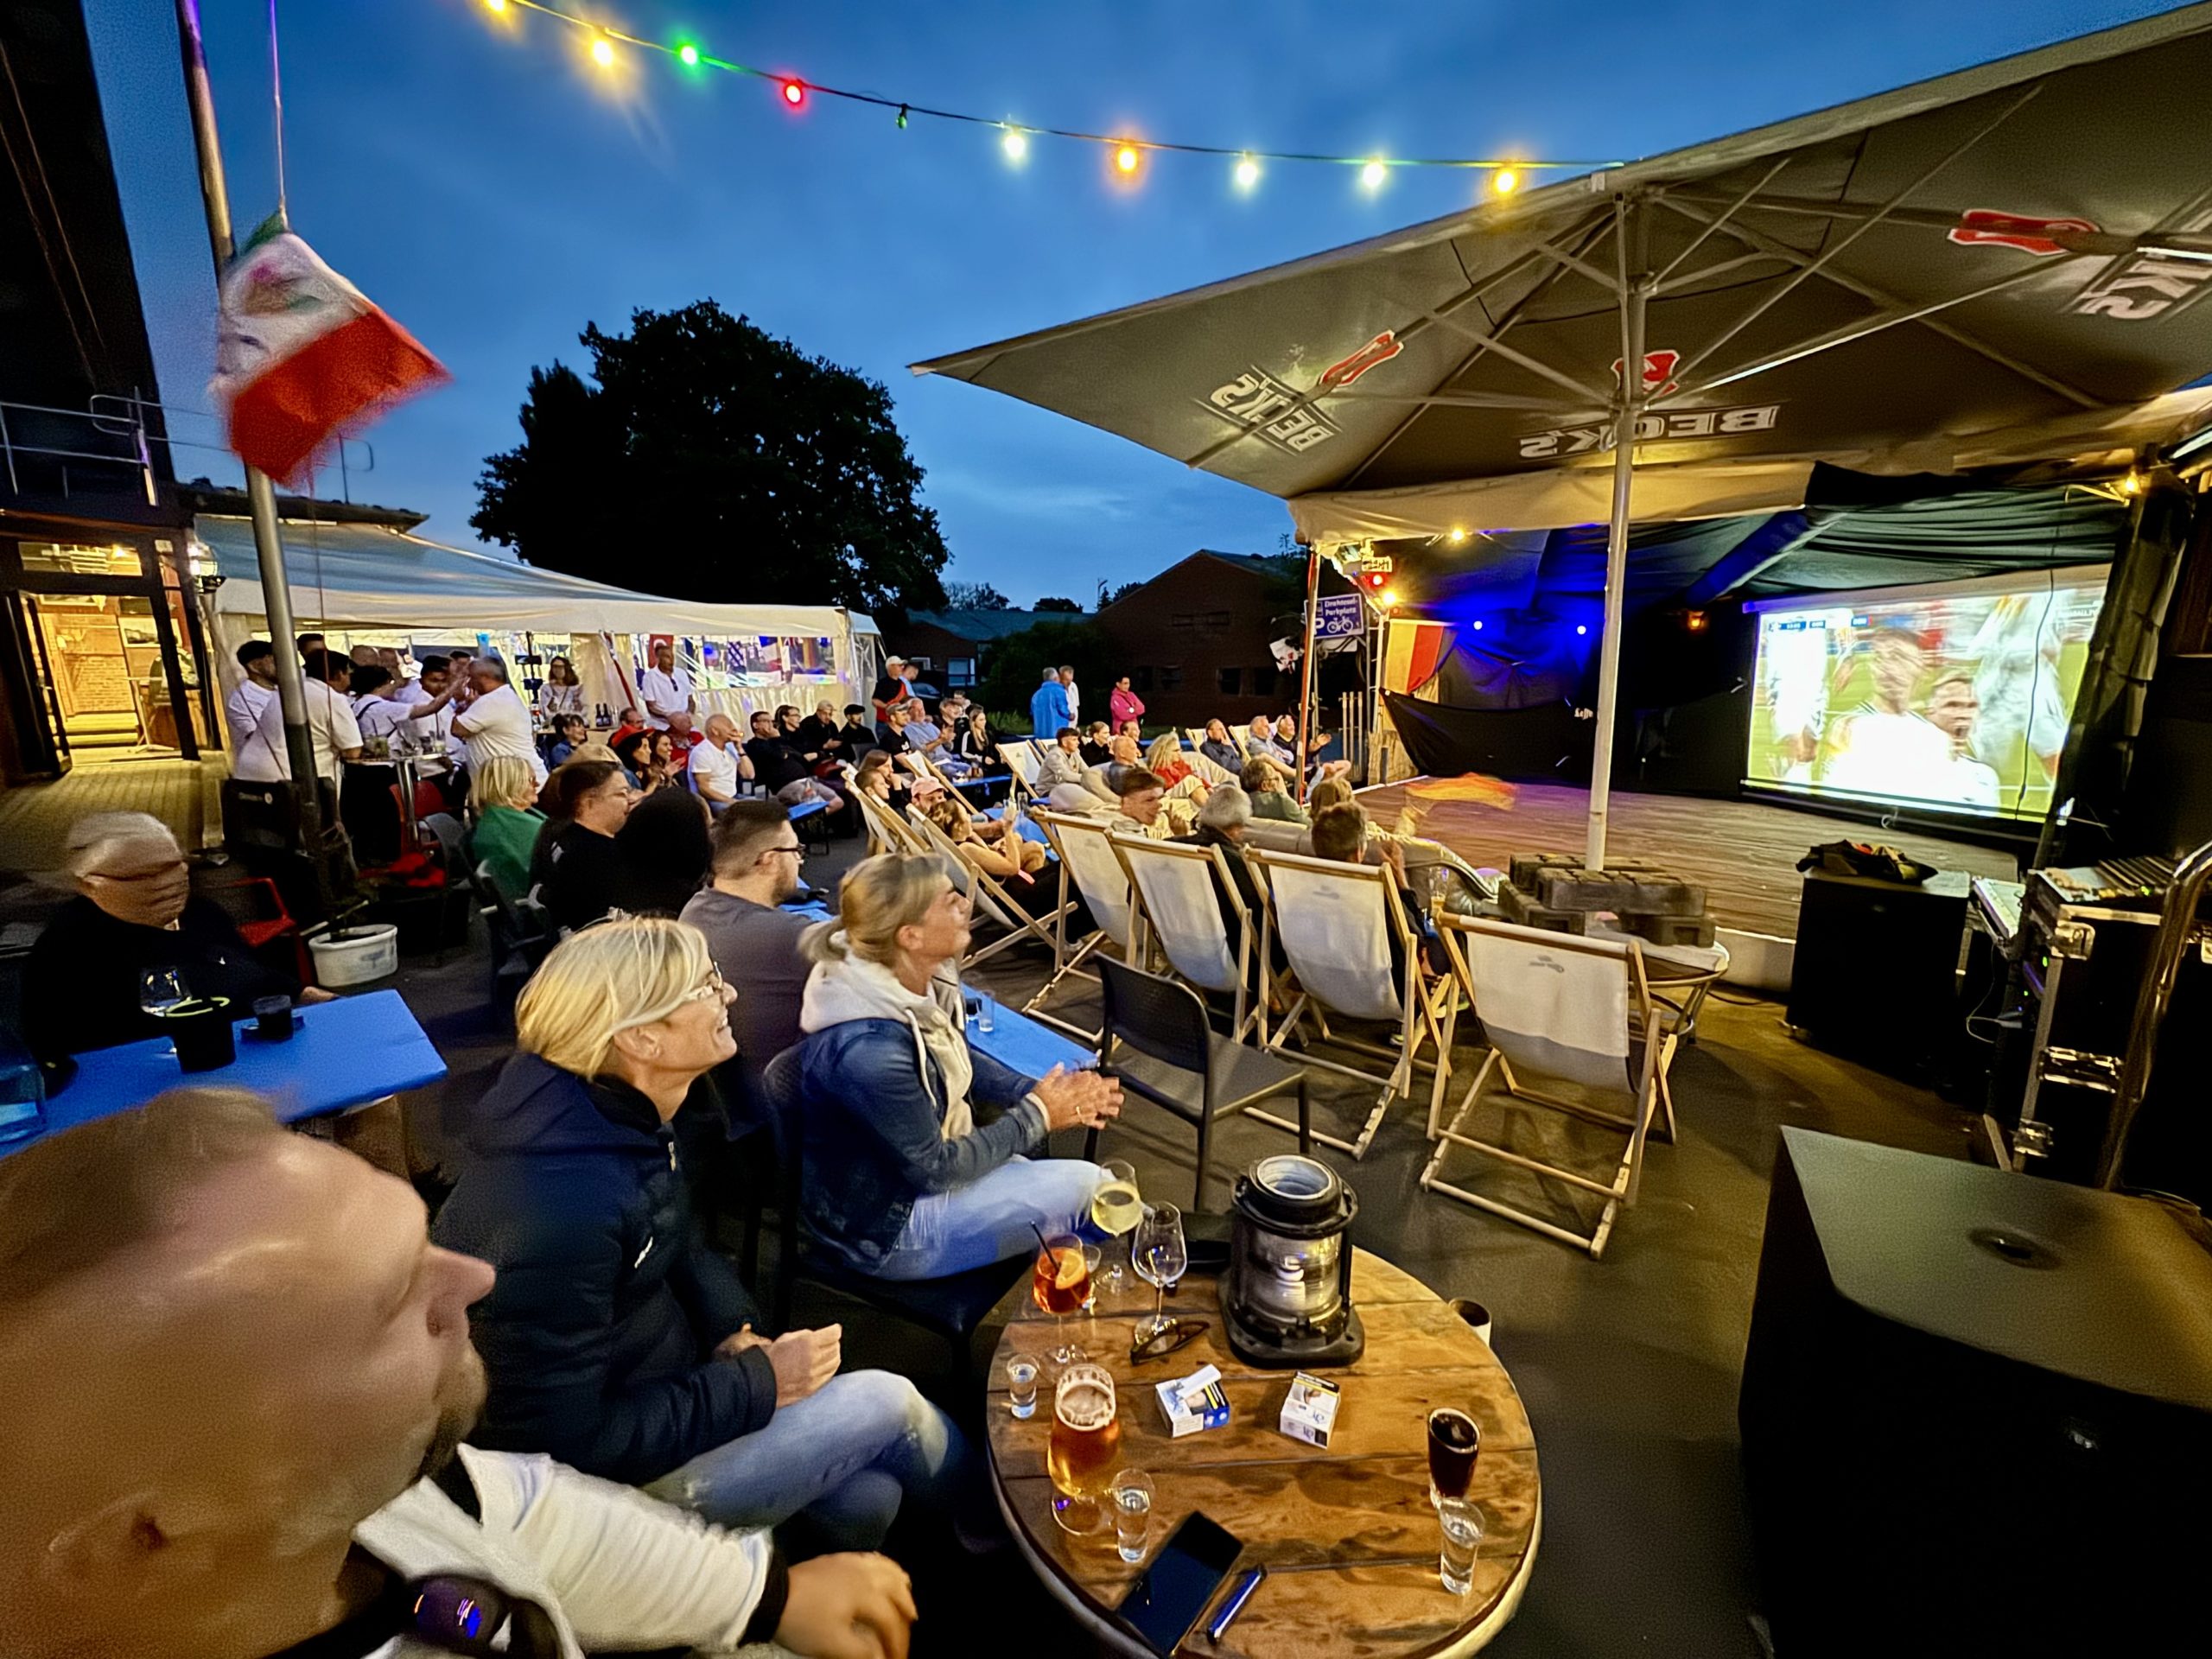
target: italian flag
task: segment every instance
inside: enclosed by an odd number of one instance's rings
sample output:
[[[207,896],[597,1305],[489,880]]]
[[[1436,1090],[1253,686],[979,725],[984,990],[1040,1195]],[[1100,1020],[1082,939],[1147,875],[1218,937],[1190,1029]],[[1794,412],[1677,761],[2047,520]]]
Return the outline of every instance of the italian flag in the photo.
[[[313,456],[335,436],[361,425],[389,404],[449,378],[442,365],[400,326],[329,267],[297,236],[272,219],[238,255],[220,282],[217,370],[210,392],[226,419],[230,447],[244,461],[287,484],[300,482]]]

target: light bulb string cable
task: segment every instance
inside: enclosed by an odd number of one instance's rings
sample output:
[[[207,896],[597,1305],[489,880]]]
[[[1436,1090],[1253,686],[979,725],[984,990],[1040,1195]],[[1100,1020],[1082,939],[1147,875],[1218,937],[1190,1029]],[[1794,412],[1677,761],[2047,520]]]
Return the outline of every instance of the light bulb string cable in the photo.
[[[616,25],[590,20],[541,0],[504,0],[504,5],[539,14],[594,37],[696,65],[798,88],[808,96],[818,95],[897,112],[903,117],[920,117],[1033,137],[1051,137],[1111,148],[1246,161],[1365,167],[1440,168],[1497,172],[1592,171],[1624,166],[1619,159],[1585,160],[1508,157],[1402,157],[1375,155],[1351,156],[1204,144],[1035,124],[938,107],[912,99],[830,86],[793,73],[766,69],[721,57],[696,44],[671,44],[632,34]]]

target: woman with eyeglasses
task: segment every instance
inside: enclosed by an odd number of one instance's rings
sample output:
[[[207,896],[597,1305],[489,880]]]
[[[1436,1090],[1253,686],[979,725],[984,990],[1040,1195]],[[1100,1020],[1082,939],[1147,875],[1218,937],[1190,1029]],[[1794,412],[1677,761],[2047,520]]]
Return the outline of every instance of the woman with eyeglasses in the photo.
[[[1038,1231],[1070,1231],[1085,1215],[1102,1173],[1094,1163],[1046,1156],[1050,1132],[1096,1126],[1119,1115],[1120,1086],[1090,1071],[1028,1077],[969,1044],[957,965],[969,943],[968,902],[938,856],[888,853],[858,863],[841,883],[838,917],[809,930],[803,944],[812,962],[800,1019],[807,1040],[769,1069],[771,1093],[795,1093],[804,1141],[804,1212],[810,1231],[860,1271],[886,1280],[932,1279],[1035,1252]]]
[[[539,689],[539,709],[543,720],[556,728],[563,715],[582,716],[584,713],[584,691],[570,660],[564,655],[554,655],[548,663],[546,678]]]
[[[257,997],[287,994],[305,1003],[332,1000],[330,993],[308,987],[256,959],[229,916],[212,900],[191,895],[188,863],[173,834],[161,820],[141,811],[92,814],[73,825],[67,841],[67,868],[78,894],[58,912],[30,950],[23,976],[24,1036],[39,1058],[48,1060],[162,1034],[158,1020],[141,1006],[141,976],[151,970],[175,969],[188,996],[228,998],[234,1014],[248,1014]]]
[[[706,1244],[693,1215],[675,1118],[708,1109],[706,1075],[735,1052],[728,1014],[734,993],[718,975],[698,929],[661,918],[615,918],[575,933],[548,956],[516,1004],[517,1052],[471,1114],[470,1159],[432,1230],[437,1245],[491,1262],[499,1278],[470,1319],[490,1388],[474,1446],[540,1453],[737,1527],[771,1527],[802,1513],[839,1548],[869,1548],[880,1541],[906,1497],[937,1503],[949,1496],[966,1457],[960,1433],[905,1379],[874,1370],[840,1374],[841,1327],[764,1334],[760,1312],[730,1264]]]

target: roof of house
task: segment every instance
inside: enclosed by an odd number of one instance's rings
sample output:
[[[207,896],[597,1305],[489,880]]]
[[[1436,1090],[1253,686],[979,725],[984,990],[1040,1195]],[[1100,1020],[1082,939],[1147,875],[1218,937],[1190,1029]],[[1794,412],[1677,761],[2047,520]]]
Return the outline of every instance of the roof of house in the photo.
[[[936,626],[956,637],[977,643],[993,641],[1023,631],[1039,623],[1059,624],[1079,622],[1087,620],[1085,613],[1008,608],[1003,609],[966,609],[910,613],[910,625]]]

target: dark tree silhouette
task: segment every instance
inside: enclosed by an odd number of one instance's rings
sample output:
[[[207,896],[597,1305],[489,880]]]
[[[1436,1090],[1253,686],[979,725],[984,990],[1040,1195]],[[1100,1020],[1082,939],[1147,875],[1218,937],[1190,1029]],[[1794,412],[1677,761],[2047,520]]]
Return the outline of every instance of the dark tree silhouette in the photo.
[[[914,499],[923,476],[894,423],[886,387],[771,336],[709,299],[672,312],[635,311],[628,334],[607,334],[588,324],[580,339],[594,359],[589,382],[561,363],[533,371],[520,416],[524,440],[518,448],[487,457],[472,525],[533,565],[702,601],[833,602],[865,609],[939,606],[947,551],[934,512]]]
[[[1039,597],[1032,608],[1038,613],[1080,613],[1082,607],[1072,599],[1057,596]]]

